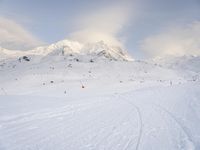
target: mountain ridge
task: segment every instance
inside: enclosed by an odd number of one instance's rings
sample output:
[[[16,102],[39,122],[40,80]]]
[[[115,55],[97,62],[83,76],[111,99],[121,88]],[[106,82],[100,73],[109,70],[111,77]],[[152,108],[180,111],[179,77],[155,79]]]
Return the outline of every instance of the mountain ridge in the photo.
[[[25,51],[11,50],[0,48],[0,52],[1,60],[12,58],[18,58],[24,56],[39,56],[44,57],[51,56],[64,56],[69,55],[86,56],[95,57],[93,58],[100,57],[104,57],[105,59],[125,61],[132,61],[133,59],[126,51],[119,47],[115,46],[111,46],[107,44],[103,41],[92,43],[83,44],[76,41],[73,41],[65,39],[66,40],[59,41],[55,43],[45,46],[37,47],[33,49]]]

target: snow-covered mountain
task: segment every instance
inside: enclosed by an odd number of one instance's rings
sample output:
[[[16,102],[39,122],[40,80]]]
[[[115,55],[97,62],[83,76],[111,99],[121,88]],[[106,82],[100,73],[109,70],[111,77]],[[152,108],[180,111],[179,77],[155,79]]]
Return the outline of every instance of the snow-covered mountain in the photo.
[[[92,55],[97,57],[104,56],[105,58],[117,60],[132,61],[133,59],[131,57],[126,51],[122,50],[122,48],[115,46],[111,46],[107,45],[104,41],[102,41],[95,43],[91,43],[84,45],[83,49],[82,47],[82,52],[87,54]]]
[[[49,57],[66,56],[70,55],[74,55],[78,57],[81,56],[92,58],[92,59],[101,58],[112,60],[131,61],[133,60],[129,54],[121,48],[116,46],[111,46],[102,41],[95,43],[93,43],[83,44],[76,41],[64,40],[63,40],[56,43],[46,46],[38,47],[34,49],[26,51],[17,51],[9,50],[1,48],[0,51],[0,60],[4,60],[10,58],[18,58],[24,56],[32,56]]]
[[[38,55],[45,56],[50,54],[54,55],[61,54],[65,54],[76,53],[76,54],[80,53],[81,48],[82,50],[83,45],[81,43],[74,41],[67,40],[64,40],[60,41],[56,43],[46,46],[40,47],[38,47],[34,49],[29,51],[32,55]]]
[[[151,149],[156,150],[196,150],[200,149],[200,130],[199,126],[200,122],[200,83],[200,73],[199,69],[200,61],[199,57],[186,56],[177,58],[173,57],[158,58],[150,61],[128,61],[131,57],[119,47],[109,46],[103,42],[88,44],[82,44],[81,43],[65,40],[48,46],[41,47],[24,52],[18,51],[11,51],[1,48],[1,57],[7,60],[0,63],[0,150],[33,150],[37,149],[50,150],[64,150],[68,149],[77,150],[89,149],[102,150],[120,150],[124,149],[129,150],[138,149],[143,150],[147,150]],[[90,58],[95,61],[92,63],[87,63]],[[111,60],[125,60],[127,61],[109,61]],[[96,61],[97,59],[108,61]]]

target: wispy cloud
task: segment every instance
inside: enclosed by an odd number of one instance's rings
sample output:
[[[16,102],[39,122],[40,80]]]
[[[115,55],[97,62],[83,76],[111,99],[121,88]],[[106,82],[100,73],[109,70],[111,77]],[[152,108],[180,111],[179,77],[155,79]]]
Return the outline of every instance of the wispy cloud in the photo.
[[[177,26],[171,27],[163,31],[159,34],[151,36],[145,39],[142,43],[141,48],[150,55],[155,56],[174,55],[174,56],[191,55],[200,55],[200,21],[197,21],[192,23],[185,26]]]
[[[2,17],[0,17],[0,46],[9,49],[16,49],[23,50],[35,47],[42,44],[42,42],[40,41],[29,32],[21,26],[21,25],[10,19]]]
[[[121,46],[123,45],[120,38],[121,38],[119,35],[120,33],[124,28],[127,24],[131,16],[131,10],[133,3],[129,1],[130,2],[125,2],[118,4],[114,4],[105,8],[94,10],[87,12],[84,16],[80,16],[77,20],[79,20],[75,23],[78,24],[77,31],[76,31],[71,34],[71,38],[78,41],[86,43],[91,42],[97,42],[101,40],[103,40],[107,43],[113,45]]]

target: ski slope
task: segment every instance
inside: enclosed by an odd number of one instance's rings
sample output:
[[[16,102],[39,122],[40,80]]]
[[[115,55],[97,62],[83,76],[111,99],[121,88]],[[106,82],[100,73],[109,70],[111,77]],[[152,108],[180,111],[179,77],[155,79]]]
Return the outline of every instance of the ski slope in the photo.
[[[73,99],[37,96],[29,96],[25,95],[21,96],[1,96],[1,112],[0,141],[1,149],[15,150],[38,149],[81,149],[110,149],[114,150],[129,149],[175,149],[183,149],[187,150],[199,148],[199,137],[200,133],[199,126],[200,121],[199,118],[200,113],[199,108],[199,85],[192,84],[190,85],[179,85],[175,87],[166,87],[141,90],[134,91],[121,94],[117,93],[110,95],[98,96],[85,98]]]
[[[130,62],[122,61],[113,61],[102,59],[98,59],[93,62],[88,62],[88,58],[83,57],[79,58],[82,61],[70,60],[64,60],[65,56],[61,56],[53,57],[49,55],[44,58],[35,58],[30,61],[9,60],[1,62],[0,71],[0,150],[196,150],[200,149],[200,84],[198,68],[199,59],[197,58],[188,65],[188,61],[181,61],[181,64],[171,62],[170,64],[151,61],[134,61]]]

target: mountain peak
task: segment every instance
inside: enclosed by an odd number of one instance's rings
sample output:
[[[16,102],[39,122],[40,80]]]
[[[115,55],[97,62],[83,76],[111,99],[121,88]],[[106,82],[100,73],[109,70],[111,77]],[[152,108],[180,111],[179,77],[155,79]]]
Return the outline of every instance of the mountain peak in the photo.
[[[112,46],[107,44],[103,41],[98,41],[100,42],[93,43],[89,43],[85,45],[84,44],[83,51],[88,54],[100,56],[104,56],[105,58],[117,60],[131,61],[133,60],[129,54],[121,48],[118,46]]]

